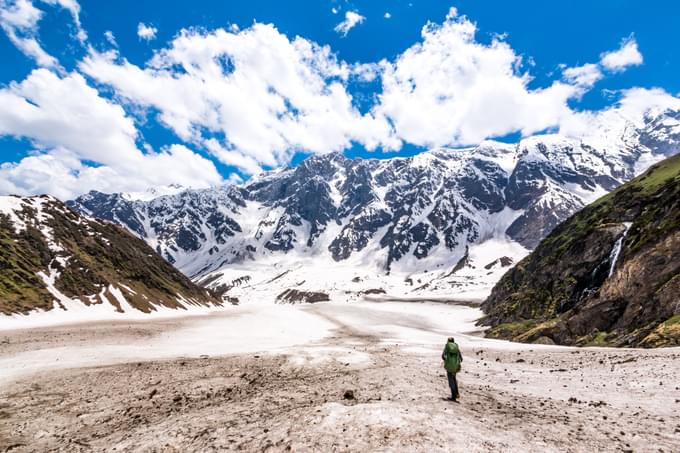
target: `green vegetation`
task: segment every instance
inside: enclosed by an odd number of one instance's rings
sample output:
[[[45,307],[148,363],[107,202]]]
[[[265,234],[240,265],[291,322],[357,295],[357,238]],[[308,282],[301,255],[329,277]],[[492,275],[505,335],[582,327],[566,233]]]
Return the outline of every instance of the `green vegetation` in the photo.
[[[609,346],[609,343],[607,342],[607,338],[610,334],[607,332],[596,332],[585,344],[584,346],[595,347],[602,347]]]
[[[205,289],[199,287],[160,257],[143,241],[133,236],[123,229],[110,223],[86,220],[68,209],[59,202],[44,200],[43,211],[48,217],[41,227],[49,227],[55,240],[65,251],[59,252],[50,249],[43,233],[31,225],[36,213],[28,208],[20,212],[28,226],[18,234],[7,216],[0,214],[0,314],[25,313],[37,308],[50,310],[54,299],[37,272],[49,273],[50,265],[60,273],[55,282],[56,288],[69,297],[79,299],[85,303],[91,303],[88,297],[95,296],[94,303],[104,302],[98,296],[103,290],[108,301],[117,305],[116,298],[106,290],[111,285],[116,286],[133,306],[145,312],[154,311],[154,305],[163,305],[174,308],[180,306],[179,297],[197,304],[221,304],[220,300]],[[61,266],[57,257],[68,259],[65,267]]]
[[[680,153],[653,166],[642,175],[634,179],[627,185],[641,189],[648,193],[652,192],[660,186],[668,183],[673,180],[678,181],[680,178]]]
[[[493,327],[486,332],[486,335],[491,338],[514,338],[530,330],[538,324],[535,320],[521,320],[523,321],[518,321],[503,323]]]
[[[679,315],[675,315],[658,325],[651,333],[644,338],[643,342],[643,346],[651,347],[672,346],[680,346],[680,313]]]
[[[41,279],[35,273],[42,268],[41,255],[45,253],[45,249],[40,246],[37,250],[26,245],[30,243],[36,243],[35,236],[41,234],[30,227],[22,233],[16,236],[12,225],[7,216],[0,214],[0,313],[7,315],[16,312],[24,313],[34,308],[48,309],[52,306],[51,298],[46,295],[44,290],[45,286]]]

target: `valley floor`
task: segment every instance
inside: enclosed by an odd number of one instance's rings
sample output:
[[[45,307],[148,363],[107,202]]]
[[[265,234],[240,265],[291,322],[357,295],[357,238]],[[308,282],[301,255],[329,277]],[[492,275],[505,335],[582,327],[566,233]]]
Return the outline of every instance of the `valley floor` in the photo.
[[[518,344],[482,339],[474,333],[475,308],[444,303],[394,302],[331,303],[291,307],[257,305],[236,307],[209,316],[141,322],[104,322],[94,324],[0,331],[0,449],[14,452],[33,451],[147,450],[184,451],[237,450],[254,451],[679,451],[680,443],[680,349],[648,350],[580,349]],[[448,335],[456,336],[464,356],[460,403],[447,402],[448,390],[439,354]]]

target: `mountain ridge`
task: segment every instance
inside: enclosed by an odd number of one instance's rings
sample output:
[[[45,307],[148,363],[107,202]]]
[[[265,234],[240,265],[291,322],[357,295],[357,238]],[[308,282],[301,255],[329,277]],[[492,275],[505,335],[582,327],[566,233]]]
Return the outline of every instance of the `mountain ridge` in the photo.
[[[247,263],[309,262],[331,266],[352,264],[379,274],[399,274],[399,281],[415,276],[429,285],[426,291],[460,292],[475,285],[469,277],[445,283],[445,278],[468,251],[494,239],[505,245],[476,264],[478,268],[503,257],[518,261],[560,222],[588,204],[633,177],[650,164],[665,157],[657,149],[667,153],[676,151],[680,136],[680,122],[677,112],[665,112],[638,125],[619,119],[601,126],[599,135],[575,138],[552,134],[528,137],[515,144],[487,141],[476,147],[455,150],[437,149],[406,158],[379,159],[348,159],[338,153],[310,157],[294,168],[275,171],[255,178],[240,187],[228,185],[212,189],[189,190],[148,200],[131,200],[123,195],[92,192],[69,202],[70,206],[89,215],[117,222],[147,241],[160,255],[197,281],[231,267],[247,271]],[[488,289],[500,275],[481,278]],[[651,149],[643,143],[653,143],[657,148]]]

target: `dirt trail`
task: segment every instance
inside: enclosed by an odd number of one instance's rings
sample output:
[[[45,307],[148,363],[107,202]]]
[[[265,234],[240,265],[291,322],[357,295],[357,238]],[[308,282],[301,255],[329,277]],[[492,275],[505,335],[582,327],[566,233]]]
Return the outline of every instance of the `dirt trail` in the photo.
[[[447,388],[437,346],[429,343],[398,344],[350,324],[333,307],[322,310],[329,321],[340,325],[326,340],[293,348],[288,353],[254,353],[217,357],[159,360],[62,370],[49,370],[0,386],[0,451],[131,451],[147,450],[177,451],[490,451],[680,451],[680,349],[650,351],[553,349],[525,347],[516,350],[494,342],[463,342],[464,370],[460,375],[461,403],[446,402]],[[83,330],[72,326],[74,339],[63,328],[51,338],[46,330],[5,334],[16,353],[48,335],[52,346],[69,347],[83,341]],[[145,340],[157,330],[139,325],[129,333],[131,339]],[[107,333],[120,339],[121,325]],[[98,338],[106,338],[105,327],[96,330]],[[438,330],[421,320],[420,328]],[[396,318],[385,322],[402,323]]]

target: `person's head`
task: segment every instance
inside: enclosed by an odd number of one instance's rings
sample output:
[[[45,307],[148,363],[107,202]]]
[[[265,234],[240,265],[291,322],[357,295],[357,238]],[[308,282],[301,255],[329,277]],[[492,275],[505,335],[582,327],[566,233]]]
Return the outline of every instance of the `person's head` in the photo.
[[[447,341],[452,343],[455,342],[453,337],[449,337]]]

